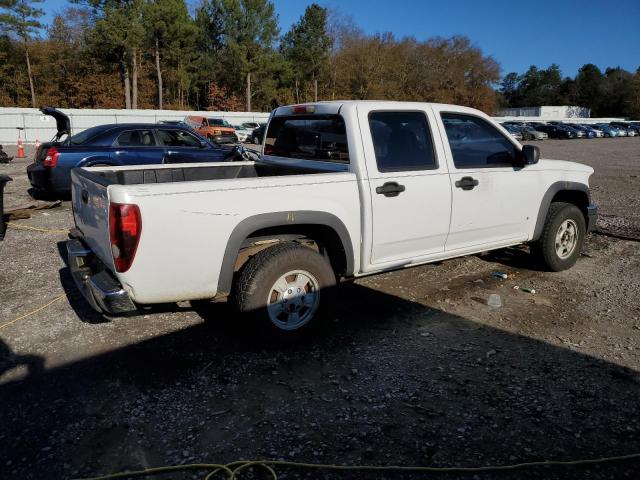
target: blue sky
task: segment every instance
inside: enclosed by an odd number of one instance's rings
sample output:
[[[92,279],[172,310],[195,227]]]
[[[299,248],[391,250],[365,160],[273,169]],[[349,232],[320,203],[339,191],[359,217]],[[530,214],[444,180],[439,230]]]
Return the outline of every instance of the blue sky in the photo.
[[[493,56],[502,66],[503,74],[513,71],[522,73],[532,64],[542,67],[555,63],[559,64],[564,74],[573,76],[584,63],[594,63],[603,69],[608,66],[620,66],[634,72],[640,65],[640,0],[580,0],[336,0],[315,0],[319,4],[337,10],[349,16],[367,33],[391,31],[398,37],[413,36],[420,40],[435,36],[449,37],[458,34],[466,35],[486,54]],[[311,0],[274,0],[283,33],[300,17]],[[42,7],[49,12],[62,11],[68,0],[45,0]],[[190,5],[198,1],[189,0]]]

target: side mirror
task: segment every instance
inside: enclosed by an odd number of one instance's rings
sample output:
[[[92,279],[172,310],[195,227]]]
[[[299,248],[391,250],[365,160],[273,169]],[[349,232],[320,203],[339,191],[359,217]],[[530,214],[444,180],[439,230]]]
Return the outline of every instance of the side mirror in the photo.
[[[540,154],[540,150],[538,146],[528,145],[524,145],[521,152],[521,161],[523,166],[536,164],[539,160]]]
[[[200,148],[205,148],[209,146],[208,142],[204,140],[200,140]]]

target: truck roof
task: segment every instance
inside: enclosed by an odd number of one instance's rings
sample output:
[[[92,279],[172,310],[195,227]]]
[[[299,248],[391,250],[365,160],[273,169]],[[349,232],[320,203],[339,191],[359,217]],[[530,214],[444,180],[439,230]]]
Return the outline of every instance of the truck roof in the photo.
[[[277,116],[281,115],[304,114],[338,114],[343,107],[353,107],[360,105],[392,106],[398,108],[414,106],[418,107],[433,106],[442,109],[462,112],[462,111],[483,113],[476,109],[458,105],[427,102],[416,102],[383,100],[332,100],[330,101],[322,101],[282,106],[277,108],[273,111],[273,115]],[[307,108],[307,111],[302,110]]]

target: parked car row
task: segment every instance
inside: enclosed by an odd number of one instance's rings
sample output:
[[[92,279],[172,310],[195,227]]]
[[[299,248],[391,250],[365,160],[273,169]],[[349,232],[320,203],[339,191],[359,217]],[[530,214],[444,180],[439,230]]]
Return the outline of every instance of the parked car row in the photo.
[[[546,122],[528,122],[508,121],[501,124],[516,140],[543,140],[548,138],[561,139],[592,138],[636,136],[640,136],[640,122],[585,123],[552,121]]]

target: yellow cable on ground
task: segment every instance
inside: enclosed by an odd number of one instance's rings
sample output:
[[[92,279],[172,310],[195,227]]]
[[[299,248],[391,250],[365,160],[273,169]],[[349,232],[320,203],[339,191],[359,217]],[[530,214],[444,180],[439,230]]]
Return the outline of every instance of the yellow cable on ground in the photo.
[[[474,467],[443,467],[421,466],[386,466],[364,465],[341,465],[264,460],[256,461],[239,461],[226,464],[192,464],[150,468],[137,471],[122,472],[87,478],[81,480],[109,480],[162,474],[180,471],[210,470],[204,480],[211,480],[223,472],[229,480],[237,480],[239,475],[242,471],[252,467],[262,468],[271,475],[272,480],[277,480],[278,476],[273,468],[278,466],[290,468],[347,471],[373,471],[427,473],[475,473],[521,469],[545,466],[580,466],[629,460],[640,459],[640,453],[626,455],[589,459],[563,461],[557,460],[548,460],[507,465],[501,465]]]
[[[28,225],[17,224],[13,222],[7,222],[6,225],[12,228],[25,230],[36,231],[46,233],[63,234],[67,234],[68,230],[47,229],[43,228],[35,227]]]
[[[28,313],[18,317],[10,321],[0,325],[0,330],[18,321],[33,315],[45,309],[51,305],[62,299],[66,297],[66,293],[59,296],[42,306]]]

